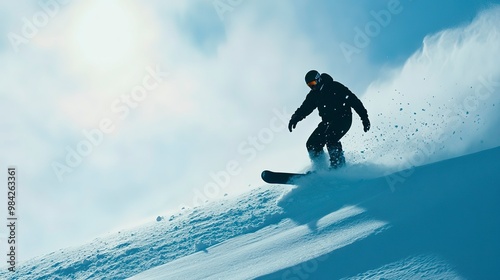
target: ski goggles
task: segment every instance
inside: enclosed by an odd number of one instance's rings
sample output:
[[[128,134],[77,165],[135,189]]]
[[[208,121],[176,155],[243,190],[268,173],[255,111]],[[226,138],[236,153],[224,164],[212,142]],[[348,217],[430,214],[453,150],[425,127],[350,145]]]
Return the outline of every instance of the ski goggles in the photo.
[[[307,85],[311,88],[315,87],[318,83],[317,80],[314,80],[307,83]]]

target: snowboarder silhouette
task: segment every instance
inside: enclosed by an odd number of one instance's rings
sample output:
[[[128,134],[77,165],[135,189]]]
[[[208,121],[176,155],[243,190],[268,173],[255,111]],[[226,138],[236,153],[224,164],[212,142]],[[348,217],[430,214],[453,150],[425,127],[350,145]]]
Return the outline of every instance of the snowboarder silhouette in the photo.
[[[353,108],[360,117],[366,133],[370,128],[370,120],[369,122],[367,111],[357,96],[341,83],[333,80],[331,76],[325,73],[321,74],[315,70],[310,70],[305,77],[305,81],[311,89],[301,106],[298,108],[292,116],[288,126],[290,133],[296,127],[297,123],[305,118],[317,108],[322,120],[306,142],[306,146],[314,168],[314,166],[320,164],[325,155],[324,146],[326,145],[330,160],[330,169],[336,169],[345,166],[345,159],[340,140],[347,132],[350,128],[352,123],[352,113],[351,108]]]

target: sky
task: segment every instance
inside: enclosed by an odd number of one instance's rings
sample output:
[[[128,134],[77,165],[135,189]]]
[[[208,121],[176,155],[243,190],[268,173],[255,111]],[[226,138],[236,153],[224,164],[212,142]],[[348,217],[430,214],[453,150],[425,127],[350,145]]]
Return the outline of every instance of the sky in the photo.
[[[385,166],[386,172],[499,146],[498,117],[500,74],[498,59],[500,1],[439,1],[421,0],[299,1],[205,0],[179,1],[96,1],[43,0],[37,1],[0,2],[0,99],[0,165],[4,170],[3,181],[7,182],[7,167],[18,167],[17,203],[19,258],[23,260],[69,246],[78,245],[99,236],[226,195],[235,195],[261,185],[260,173],[263,169],[301,171],[309,165],[304,142],[320,120],[316,112],[301,122],[291,135],[286,128],[290,116],[303,100],[308,90],[302,78],[311,68],[328,73],[351,89],[367,107],[372,125],[371,132],[363,133],[360,120],[354,115],[352,128],[342,142],[349,163]],[[6,251],[8,232],[3,228],[0,232],[0,250]],[[6,217],[6,205],[0,209],[0,217]]]

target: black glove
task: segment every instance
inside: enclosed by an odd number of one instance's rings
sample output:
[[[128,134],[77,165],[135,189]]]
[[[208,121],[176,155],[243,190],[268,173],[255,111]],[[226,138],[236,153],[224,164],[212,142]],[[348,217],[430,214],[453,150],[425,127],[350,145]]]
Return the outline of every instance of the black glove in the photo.
[[[299,120],[296,118],[294,118],[293,115],[288,125],[288,128],[291,133],[293,129],[295,129],[297,124]]]
[[[366,118],[362,119],[362,123],[364,128],[364,132],[368,132],[370,128],[371,124],[370,126],[370,122],[367,116]]]

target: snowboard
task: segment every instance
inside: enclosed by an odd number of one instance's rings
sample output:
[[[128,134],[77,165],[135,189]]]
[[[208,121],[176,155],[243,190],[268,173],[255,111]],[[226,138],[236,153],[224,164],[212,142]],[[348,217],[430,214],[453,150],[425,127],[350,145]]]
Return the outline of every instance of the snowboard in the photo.
[[[261,177],[265,182],[273,184],[293,184],[295,180],[303,177],[309,174],[299,173],[275,172],[266,170],[265,170],[261,173]]]

